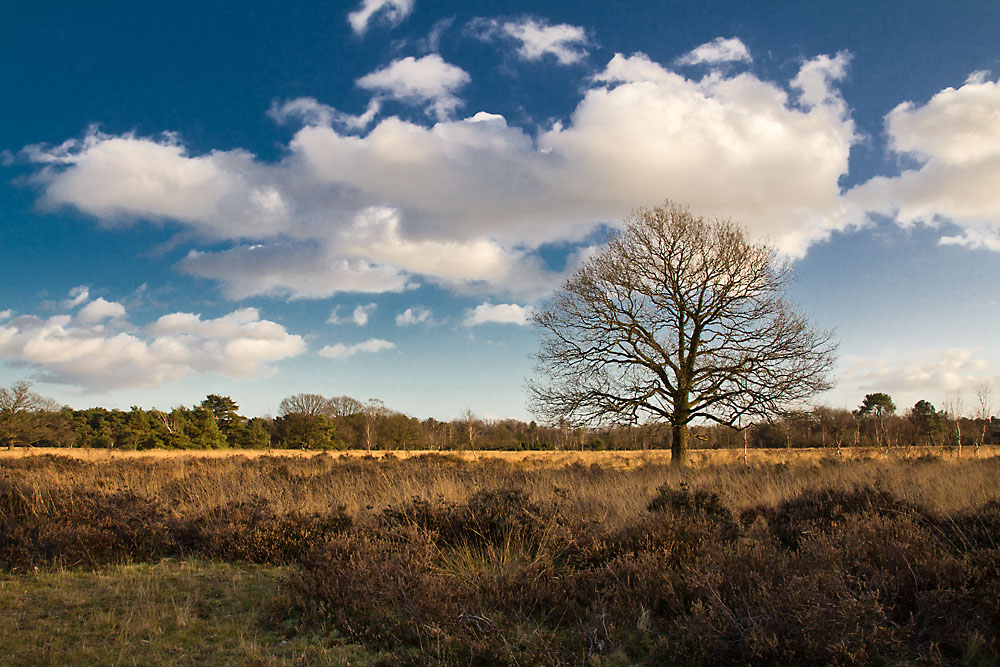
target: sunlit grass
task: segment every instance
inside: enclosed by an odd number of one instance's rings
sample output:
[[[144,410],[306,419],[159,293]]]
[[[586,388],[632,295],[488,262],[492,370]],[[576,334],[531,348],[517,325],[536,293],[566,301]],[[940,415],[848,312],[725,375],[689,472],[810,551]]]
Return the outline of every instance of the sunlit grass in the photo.
[[[55,569],[0,577],[0,665],[74,665],[97,664],[140,665],[187,664],[235,665],[370,664],[376,656],[335,636],[294,632],[294,620],[273,623],[268,619],[271,607],[282,604],[287,569],[190,561],[166,560],[159,563],[117,566],[95,571]]]

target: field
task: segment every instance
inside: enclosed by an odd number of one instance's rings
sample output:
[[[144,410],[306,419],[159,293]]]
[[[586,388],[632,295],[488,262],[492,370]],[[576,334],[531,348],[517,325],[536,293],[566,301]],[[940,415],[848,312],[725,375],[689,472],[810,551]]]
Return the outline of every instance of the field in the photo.
[[[909,663],[998,664],[1000,649],[1000,457],[984,449],[978,459],[915,450],[846,452],[838,459],[829,450],[751,451],[747,466],[740,451],[695,451],[697,465],[681,471],[668,466],[663,452],[466,453],[461,456],[431,454],[264,456],[70,452],[78,458],[21,452],[0,454],[0,658],[4,664],[528,664]]]
[[[286,449],[217,449],[183,450],[154,449],[138,450],[117,450],[98,448],[26,447],[28,448],[0,449],[0,464],[5,459],[54,455],[87,461],[101,461],[139,459],[212,459],[238,457],[253,458],[310,458],[318,456],[332,456],[336,458],[383,458],[406,459],[442,455],[450,459],[463,461],[498,460],[534,467],[555,467],[574,464],[610,466],[618,468],[670,463],[670,451],[660,449],[595,451],[591,450],[530,451],[482,450],[454,450],[445,452],[434,450],[351,450],[328,452],[320,450]],[[783,463],[815,463],[833,458],[846,460],[909,459],[931,456],[945,460],[954,456],[954,451],[930,446],[910,446],[887,451],[873,447],[844,447],[838,455],[835,448],[752,448],[747,451],[747,463],[752,465]],[[691,466],[743,463],[743,449],[692,449],[689,453]],[[976,458],[990,458],[1000,455],[1000,446],[984,445]],[[974,457],[969,448],[963,457]]]

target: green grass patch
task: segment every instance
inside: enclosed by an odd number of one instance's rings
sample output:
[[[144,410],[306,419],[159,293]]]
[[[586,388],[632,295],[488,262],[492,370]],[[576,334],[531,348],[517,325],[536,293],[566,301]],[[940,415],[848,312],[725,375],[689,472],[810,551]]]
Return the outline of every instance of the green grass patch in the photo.
[[[376,663],[379,657],[335,634],[325,635],[300,628],[296,620],[273,610],[285,608],[287,568],[166,559],[158,563],[115,566],[93,571],[61,569],[0,576],[0,665],[167,664],[255,665],[363,665]]]

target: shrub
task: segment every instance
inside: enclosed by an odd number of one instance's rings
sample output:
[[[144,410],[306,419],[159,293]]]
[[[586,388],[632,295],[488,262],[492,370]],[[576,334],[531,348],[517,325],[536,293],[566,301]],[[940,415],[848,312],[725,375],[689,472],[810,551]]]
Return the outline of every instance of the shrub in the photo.
[[[66,566],[83,566],[95,567],[113,563],[154,560],[174,552],[176,547],[170,519],[160,504],[140,497],[133,492],[118,491],[105,494],[89,491],[78,493],[56,492],[48,496],[49,511],[38,512],[29,504],[27,494],[16,484],[5,482],[0,487],[0,505],[3,509],[0,528],[0,560],[12,569],[23,569],[55,561]]]
[[[228,561],[244,561],[256,563],[281,564],[296,562],[304,558],[309,551],[332,534],[343,531],[351,525],[351,520],[344,512],[342,507],[328,514],[293,514],[279,515],[262,497],[248,502],[237,502],[216,508],[186,525],[182,532],[182,542],[185,548],[206,558]]]

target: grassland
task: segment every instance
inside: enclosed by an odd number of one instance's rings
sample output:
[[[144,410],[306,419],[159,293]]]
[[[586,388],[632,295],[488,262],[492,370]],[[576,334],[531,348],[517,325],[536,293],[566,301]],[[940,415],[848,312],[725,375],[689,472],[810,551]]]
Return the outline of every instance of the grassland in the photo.
[[[338,458],[385,458],[403,459],[442,456],[461,461],[499,460],[531,467],[555,467],[576,464],[609,466],[619,468],[670,463],[670,451],[661,449],[629,450],[581,450],[539,451],[461,450],[442,451],[432,450],[349,450],[330,452],[319,450],[285,449],[232,449],[170,450],[166,449],[124,450],[85,448],[20,447],[12,449],[0,449],[0,460],[53,455],[88,461],[99,461],[139,459],[222,459],[236,457],[251,458],[310,458],[320,456],[332,456]],[[888,450],[871,447],[843,447],[839,453],[833,448],[753,448],[746,452],[746,463],[753,465],[785,463],[816,463],[833,458],[844,460],[894,460],[933,457],[945,460],[955,456],[954,449],[928,446],[911,446]],[[690,453],[690,465],[696,466],[744,463],[743,449],[692,449]],[[969,450],[964,453],[964,458],[991,458],[1000,455],[1000,446],[984,445],[976,456]]]
[[[672,469],[658,453],[563,453],[525,460],[479,454],[472,460],[436,455],[399,456],[223,457],[113,455],[88,459],[40,455],[4,456],[0,468],[0,662],[15,664],[107,663],[112,664],[517,664],[918,663],[997,664],[1000,659],[1000,457],[960,460],[920,453],[853,452],[840,458],[794,451],[796,462],[776,461],[781,452],[738,463],[707,459],[687,470]]]
[[[96,570],[47,569],[25,574],[0,576],[0,606],[5,621],[0,626],[0,663],[7,665],[60,665],[115,664],[121,665],[206,664],[217,665],[372,664],[380,657],[338,635],[288,631],[290,626],[268,621],[267,608],[283,600],[290,568],[165,559],[156,563],[107,566]]]

